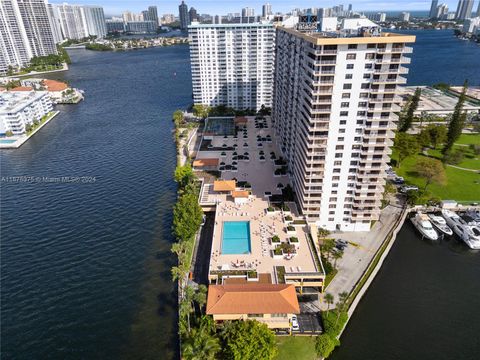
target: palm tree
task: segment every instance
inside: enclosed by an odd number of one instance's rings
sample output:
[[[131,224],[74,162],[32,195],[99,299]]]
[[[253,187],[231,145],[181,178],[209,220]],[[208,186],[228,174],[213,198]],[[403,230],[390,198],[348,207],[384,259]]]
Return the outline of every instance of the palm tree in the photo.
[[[347,304],[347,301],[349,294],[348,292],[343,292],[339,294],[339,300],[337,303],[337,317],[335,325],[337,325],[339,318],[341,313],[344,312]]]
[[[207,300],[207,287],[204,285],[199,285],[197,291],[194,296],[194,300],[198,305],[200,309],[200,313],[202,313],[202,310]]]
[[[198,328],[192,328],[192,329],[189,335],[185,340],[182,347],[183,349],[183,358],[187,360],[214,360],[221,349],[219,339],[215,337],[213,333],[208,329],[208,325],[206,325],[202,322]]]
[[[332,256],[334,260],[334,267],[336,270],[337,266],[336,267],[337,260],[338,260],[342,258],[344,254],[344,252],[342,251],[336,251],[332,253]]]
[[[324,301],[326,302],[327,306],[327,313],[329,312],[329,308],[334,302],[334,296],[330,293],[326,293],[324,297]]]

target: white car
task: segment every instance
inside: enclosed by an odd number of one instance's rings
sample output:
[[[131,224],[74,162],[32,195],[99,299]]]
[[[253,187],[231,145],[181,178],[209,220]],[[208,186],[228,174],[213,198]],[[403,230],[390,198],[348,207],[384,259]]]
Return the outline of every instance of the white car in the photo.
[[[296,315],[293,315],[292,318],[292,330],[295,331],[299,331],[299,325],[298,320]]]

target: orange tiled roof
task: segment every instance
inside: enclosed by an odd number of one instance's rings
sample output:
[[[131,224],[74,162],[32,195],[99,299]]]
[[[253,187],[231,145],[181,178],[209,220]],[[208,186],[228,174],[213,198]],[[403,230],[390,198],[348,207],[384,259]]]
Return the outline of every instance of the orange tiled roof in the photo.
[[[46,79],[42,81],[43,85],[47,87],[47,90],[52,92],[63,91],[67,89],[68,87],[68,85],[62,82],[54,80],[52,80]]]
[[[208,290],[207,309],[207,314],[276,314],[283,313],[292,314],[292,313],[299,314],[300,310],[294,285],[288,284],[232,284],[230,285],[210,285]]]
[[[216,158],[206,158],[204,159],[198,159],[193,162],[193,167],[216,166],[218,166],[219,162],[220,161]]]
[[[236,181],[234,180],[218,180],[214,181],[214,191],[220,191],[218,192],[227,191],[235,191],[236,185]]]
[[[249,191],[232,191],[231,195],[232,195],[233,198],[248,198],[250,194]]]
[[[32,87],[28,86],[18,86],[16,87],[11,89],[10,91],[32,91],[33,89]]]

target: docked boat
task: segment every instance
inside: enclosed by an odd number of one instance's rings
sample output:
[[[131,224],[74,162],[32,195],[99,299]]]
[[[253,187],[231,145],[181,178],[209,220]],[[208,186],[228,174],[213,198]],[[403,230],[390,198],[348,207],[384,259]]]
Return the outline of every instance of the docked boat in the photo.
[[[417,213],[414,217],[410,218],[413,224],[416,228],[422,235],[424,237],[428,239],[433,241],[438,240],[438,235],[434,228],[433,227],[427,215],[421,213]]]
[[[480,227],[472,225],[466,224],[468,223],[455,213],[449,210],[446,209],[442,210],[442,215],[446,221],[447,224],[453,231],[469,248],[474,249],[480,249]]]
[[[433,214],[428,214],[429,219],[434,228],[438,230],[440,234],[444,234],[450,236],[454,235],[452,230],[447,224],[444,218],[440,216]]]
[[[480,210],[472,209],[466,211],[464,216],[469,223],[473,223],[475,225],[480,225]]]

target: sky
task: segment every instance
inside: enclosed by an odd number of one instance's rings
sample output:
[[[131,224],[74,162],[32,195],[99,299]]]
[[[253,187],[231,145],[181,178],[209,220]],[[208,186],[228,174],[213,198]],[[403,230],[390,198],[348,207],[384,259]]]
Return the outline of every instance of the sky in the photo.
[[[269,2],[272,6],[273,11],[287,12],[293,8],[326,7],[331,7],[340,4],[346,5],[350,3],[353,5],[353,9],[359,11],[377,11],[414,10],[430,10],[430,0],[380,0],[376,1],[372,0],[303,0],[224,0],[185,0],[186,4],[190,7],[192,6],[196,8],[198,13],[205,13],[213,15],[240,12],[242,7],[253,7],[255,10],[255,14],[261,14],[261,10],[262,4]],[[50,3],[62,3],[66,2],[71,4],[100,5],[104,7],[104,11],[107,16],[118,15],[127,10],[134,12],[139,12],[145,9],[150,5],[156,5],[158,8],[158,13],[163,14],[167,13],[178,14],[178,6],[182,0],[164,0],[162,1],[154,0],[72,0],[49,0]],[[449,7],[450,11],[455,11],[457,6],[458,0],[439,0],[439,3],[446,3]],[[475,1],[474,9],[476,9],[479,0]]]

